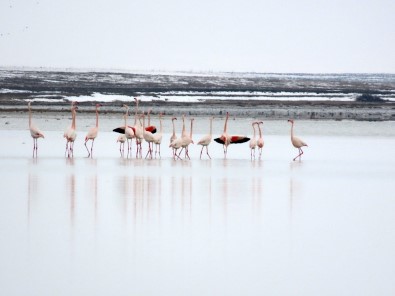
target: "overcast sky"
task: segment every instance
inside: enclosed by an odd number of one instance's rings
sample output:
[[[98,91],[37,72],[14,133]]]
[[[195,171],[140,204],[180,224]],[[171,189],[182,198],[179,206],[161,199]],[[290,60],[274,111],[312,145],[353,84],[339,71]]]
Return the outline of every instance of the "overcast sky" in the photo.
[[[165,1],[139,0],[0,0],[0,66],[9,66],[143,70],[180,71],[244,71],[267,72],[378,72],[395,73],[395,0],[302,0],[296,1],[282,0],[169,0]]]

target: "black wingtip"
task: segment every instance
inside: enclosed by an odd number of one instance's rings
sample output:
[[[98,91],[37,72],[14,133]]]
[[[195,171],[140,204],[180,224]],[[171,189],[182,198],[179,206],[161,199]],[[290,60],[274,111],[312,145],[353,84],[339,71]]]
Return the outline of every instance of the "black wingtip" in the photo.
[[[215,138],[214,141],[220,144],[224,144],[224,141],[220,138]]]
[[[250,138],[246,137],[246,138],[241,139],[234,143],[244,143],[250,141]]]
[[[125,134],[125,129],[123,128],[117,128],[113,129],[113,133],[114,132],[122,134]]]

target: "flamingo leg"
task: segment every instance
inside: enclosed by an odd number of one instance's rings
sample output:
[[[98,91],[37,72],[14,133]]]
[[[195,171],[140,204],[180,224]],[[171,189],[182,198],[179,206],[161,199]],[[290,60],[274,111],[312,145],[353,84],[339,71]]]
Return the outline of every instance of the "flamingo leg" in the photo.
[[[176,157],[181,160],[182,160],[180,156],[178,155],[177,154],[177,150],[179,149],[174,149],[174,160],[176,160]],[[181,154],[182,149],[180,152]]]
[[[155,159],[158,151],[159,158],[161,158],[160,147],[162,146],[160,144],[156,144]]]
[[[66,157],[68,150],[68,141],[66,141],[66,145],[65,156]]]
[[[202,158],[202,154],[204,147],[203,145],[200,153],[200,160]]]
[[[35,157],[36,143],[36,139],[33,138],[33,159]]]
[[[180,156],[182,152],[184,149],[184,147],[182,147],[178,155],[178,158],[181,159]]]
[[[299,154],[292,160],[295,161],[299,156],[299,160],[301,160],[301,155],[303,154],[303,150],[301,148],[297,148],[299,149]]]
[[[74,142],[72,142],[71,141],[70,146],[71,157],[73,157],[73,152],[74,148],[73,150]]]
[[[211,159],[211,155],[210,157],[208,150],[208,144],[206,147],[206,152],[209,158]]]
[[[91,151],[90,156],[93,157],[93,152],[94,140],[96,139],[92,139]]]
[[[185,152],[185,159],[187,156],[190,161],[189,151],[188,147],[186,147]]]
[[[88,153],[88,156],[86,157],[90,157],[90,155],[91,155],[87,146],[87,143],[89,139],[87,140],[86,140],[84,144]]]

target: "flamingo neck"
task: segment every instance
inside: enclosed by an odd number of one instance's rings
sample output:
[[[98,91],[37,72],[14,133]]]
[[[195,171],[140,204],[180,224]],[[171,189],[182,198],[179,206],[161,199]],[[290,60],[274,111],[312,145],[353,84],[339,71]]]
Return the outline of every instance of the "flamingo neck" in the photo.
[[[135,120],[134,124],[136,125],[137,124],[138,114],[138,100],[136,100],[135,116]]]
[[[98,109],[96,106],[96,126],[98,129]]]
[[[262,135],[260,124],[258,122],[259,136],[261,139]]]
[[[31,126],[31,116],[32,118],[31,114],[31,110],[30,103],[28,107],[29,109],[29,129]]]
[[[183,115],[183,124],[182,133],[182,137],[184,135],[186,131],[185,128],[185,119]]]
[[[291,140],[294,136],[293,131],[294,125],[293,121],[292,123],[291,121]]]
[[[160,133],[163,133],[163,128],[161,115],[159,119],[160,121]]]
[[[76,127],[75,118],[76,120],[76,113],[75,108],[73,108],[72,113],[72,129],[75,129]]]
[[[227,113],[224,126],[224,133],[228,132],[227,131],[227,124],[229,116],[229,114]]]
[[[191,128],[190,133],[190,137],[192,140],[192,136],[193,122],[193,118],[191,121]]]
[[[210,121],[210,137],[212,134],[212,124],[213,118],[211,118]]]
[[[174,120],[172,120],[173,130],[173,136],[175,136],[175,127]]]

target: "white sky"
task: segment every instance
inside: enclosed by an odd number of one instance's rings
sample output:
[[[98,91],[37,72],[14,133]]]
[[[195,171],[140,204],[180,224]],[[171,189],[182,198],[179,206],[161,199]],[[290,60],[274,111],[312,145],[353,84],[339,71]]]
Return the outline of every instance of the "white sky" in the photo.
[[[395,73],[395,0],[300,0],[296,1],[286,0],[170,0],[164,1],[136,0],[0,0],[0,66],[10,66],[142,70],[181,71],[244,71],[267,72],[380,72]]]

